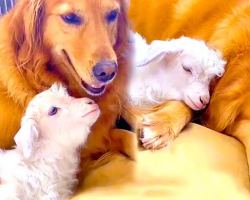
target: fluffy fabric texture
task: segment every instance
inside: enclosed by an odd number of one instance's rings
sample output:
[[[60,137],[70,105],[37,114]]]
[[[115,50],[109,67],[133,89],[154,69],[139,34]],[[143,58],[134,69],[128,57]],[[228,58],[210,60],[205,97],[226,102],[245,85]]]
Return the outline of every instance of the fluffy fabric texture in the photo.
[[[204,109],[209,102],[210,97],[209,90],[209,85],[212,79],[223,75],[226,62],[223,60],[220,52],[216,51],[209,47],[201,40],[197,40],[186,37],[182,37],[178,39],[164,41],[156,40],[149,44],[136,32],[133,36],[135,49],[134,62],[134,75],[130,82],[129,95],[131,103],[136,106],[143,107],[156,106],[168,100],[183,100],[188,106],[194,110]]]
[[[36,199],[47,200],[66,200],[74,193],[74,189],[78,182],[76,175],[78,171],[80,160],[80,150],[87,138],[91,127],[99,117],[100,111],[97,105],[91,100],[87,98],[76,99],[68,95],[64,87],[57,85],[53,85],[50,89],[39,94],[31,101],[27,108],[26,113],[22,119],[22,125],[15,137],[16,145],[15,150],[3,151],[0,152],[0,177],[1,181],[0,190],[0,194],[1,200],[32,200]]]

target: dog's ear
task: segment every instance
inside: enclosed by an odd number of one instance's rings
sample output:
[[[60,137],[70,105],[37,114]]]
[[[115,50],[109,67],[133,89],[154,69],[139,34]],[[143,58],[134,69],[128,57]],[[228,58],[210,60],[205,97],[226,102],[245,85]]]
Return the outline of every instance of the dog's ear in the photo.
[[[19,149],[23,152],[23,156],[26,158],[29,158],[33,156],[34,150],[34,145],[35,143],[38,139],[39,133],[38,129],[37,124],[34,119],[28,119],[24,121],[23,121],[22,125],[20,129],[15,136],[14,139],[16,143],[18,149]]]
[[[10,23],[10,29],[13,35],[13,40],[14,46],[17,52],[16,53],[17,55],[21,53],[22,61],[23,62],[27,61],[34,52],[38,47],[42,46],[43,38],[42,31],[44,15],[45,11],[45,0],[18,0],[12,12],[12,19]]]
[[[170,59],[175,56],[176,56],[184,51],[183,50],[178,48],[167,41],[155,40],[149,45],[146,51],[143,56],[140,56],[140,59],[137,59],[136,67],[141,67],[146,65],[152,62],[158,62],[164,58],[166,58]],[[135,53],[139,55],[137,52]]]
[[[118,18],[118,30],[116,40],[116,44],[115,42],[114,48],[116,51],[119,58],[119,54],[125,50],[121,49],[120,48],[120,47],[124,47],[126,48],[128,44],[130,33],[130,27],[131,25],[128,16],[128,11],[130,0],[120,0],[120,4],[121,8]]]
[[[130,0],[124,0],[124,4],[127,9],[130,7]]]

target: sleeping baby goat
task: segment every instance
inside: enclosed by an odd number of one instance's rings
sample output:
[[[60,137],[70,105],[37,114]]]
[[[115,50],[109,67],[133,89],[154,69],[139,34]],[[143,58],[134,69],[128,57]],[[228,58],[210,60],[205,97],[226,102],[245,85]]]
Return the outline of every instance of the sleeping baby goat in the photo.
[[[192,110],[200,110],[206,107],[210,100],[209,89],[209,85],[212,79],[223,75],[226,62],[222,58],[221,53],[210,48],[204,42],[186,37],[182,37],[178,39],[164,41],[156,40],[149,44],[138,34],[135,34],[131,32],[132,42],[135,48],[134,67],[134,73],[129,90],[129,98],[132,105],[140,107],[146,107],[155,106],[167,100],[183,100]]]
[[[209,86],[212,79],[223,75],[226,62],[222,58],[221,53],[207,46],[204,41],[197,40],[186,37],[164,41],[156,40],[149,44],[138,34],[131,33],[131,44],[134,48],[134,64],[133,73],[128,90],[129,103],[135,108],[139,108],[139,114],[142,118],[138,128],[140,129],[140,138],[143,146],[148,149],[159,149],[167,146],[176,138],[187,123],[191,120],[192,114],[187,107],[178,101],[183,101],[187,106],[193,110],[200,110],[205,108],[210,101]],[[179,100],[174,102],[170,100]]]
[[[0,189],[0,200],[64,200],[70,198],[77,183],[76,175],[79,163],[80,149],[84,144],[88,136],[91,127],[95,122],[99,116],[100,112],[98,105],[88,98],[81,98],[77,99],[69,96],[65,88],[60,85],[54,84],[50,89],[39,94],[31,101],[27,108],[25,115],[22,119],[21,127],[14,139],[16,143],[15,149],[8,151],[0,151],[0,178],[1,182]]]

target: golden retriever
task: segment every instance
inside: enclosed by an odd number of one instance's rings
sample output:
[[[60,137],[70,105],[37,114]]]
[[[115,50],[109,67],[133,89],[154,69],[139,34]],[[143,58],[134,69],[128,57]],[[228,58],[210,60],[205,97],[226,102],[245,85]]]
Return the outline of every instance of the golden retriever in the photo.
[[[234,136],[238,139],[245,145],[248,156],[248,160],[250,165],[250,136],[249,132],[250,128],[250,72],[249,68],[250,62],[250,1],[229,0],[225,1],[219,0],[167,0],[159,0],[155,1],[147,0],[132,0],[129,15],[134,23],[135,30],[146,38],[150,42],[156,39],[178,38],[184,36],[202,39],[222,52],[227,64],[225,75],[220,79],[216,79],[211,89],[212,97],[207,112],[203,115],[202,120],[206,126],[219,132]],[[157,132],[156,136],[152,136],[152,141],[155,142],[155,137],[162,137],[169,138],[161,135],[169,135],[169,130],[163,133],[164,126],[170,127],[170,131],[180,130],[185,124],[187,118],[191,118],[192,114],[191,110],[179,102],[168,102],[176,107],[169,105],[163,106],[162,110],[150,114],[150,123],[163,122],[156,124]],[[163,139],[162,144],[168,141]]]
[[[60,82],[67,86],[69,93],[75,97],[89,97],[97,102],[101,110],[101,115],[94,127],[82,154],[83,158],[97,159],[110,150],[120,150],[123,135],[129,132],[114,130],[115,123],[120,114],[130,69],[128,45],[129,33],[129,23],[127,13],[129,4],[128,0],[18,0],[14,8],[7,14],[0,19],[0,142],[0,148],[9,149],[14,143],[14,136],[19,128],[21,116],[29,101],[38,93],[48,88],[55,82]],[[112,146],[112,140],[116,140],[115,145]]]

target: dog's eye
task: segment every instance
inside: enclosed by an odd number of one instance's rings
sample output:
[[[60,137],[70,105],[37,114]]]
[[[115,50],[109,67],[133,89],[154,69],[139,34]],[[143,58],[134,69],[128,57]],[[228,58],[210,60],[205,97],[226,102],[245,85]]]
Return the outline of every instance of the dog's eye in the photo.
[[[49,114],[48,112],[49,116],[53,116],[54,115],[58,112],[58,108],[57,107],[53,107],[49,110]]]
[[[118,11],[114,10],[112,11],[108,14],[107,19],[108,23],[114,22],[117,18],[118,14]]]
[[[66,22],[68,24],[81,25],[82,23],[82,18],[79,16],[73,13],[67,15],[63,15],[61,16],[64,22]]]
[[[191,73],[192,75],[192,73],[191,69],[187,68],[188,67],[183,66],[183,69],[187,72]]]

